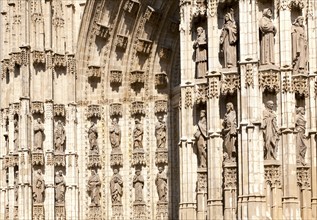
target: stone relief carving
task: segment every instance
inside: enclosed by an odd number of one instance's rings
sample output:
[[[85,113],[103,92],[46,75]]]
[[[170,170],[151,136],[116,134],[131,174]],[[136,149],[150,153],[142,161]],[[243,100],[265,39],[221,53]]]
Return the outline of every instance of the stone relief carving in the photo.
[[[207,8],[206,4],[206,0],[196,0],[196,4],[195,8],[194,17],[203,16],[207,15],[206,14]]]
[[[90,176],[88,181],[87,190],[91,199],[91,203],[90,206],[100,206],[100,201],[101,195],[100,191],[101,183],[99,176],[96,172],[97,171],[93,170],[91,172],[91,176]]]
[[[207,127],[206,112],[205,110],[201,110],[200,113],[200,118],[198,122],[197,127],[198,127],[196,132],[194,135],[196,142],[198,154],[198,159],[199,167],[202,168],[206,168],[207,166],[207,151],[206,153],[207,147],[207,136],[208,138],[207,131]]]
[[[306,141],[307,137],[305,133],[306,131],[306,122],[307,122],[305,118],[305,109],[302,107],[298,107],[296,110],[295,123],[296,139],[296,148],[297,164],[300,165],[306,165],[305,161],[305,157],[307,148]]]
[[[89,154],[94,155],[99,155],[99,150],[98,143],[97,138],[98,140],[98,132],[96,124],[97,123],[91,122],[91,125],[88,130],[88,136],[90,148]]]
[[[227,111],[224,117],[223,125],[224,129],[223,128],[224,142],[224,160],[227,161],[235,161],[236,153],[236,140],[237,132],[236,113],[233,104],[229,102],[229,103],[226,104],[226,107]]]
[[[205,77],[207,70],[207,40],[205,31],[202,27],[198,27],[197,30],[197,37],[193,45],[194,50],[195,48],[195,52],[196,72],[196,76],[197,78],[201,78]]]
[[[56,204],[64,204],[65,200],[66,183],[63,176],[63,172],[61,170],[57,172],[56,171],[55,180],[55,200]]]
[[[306,68],[308,59],[307,56],[308,56],[307,51],[307,42],[304,24],[304,17],[300,16],[295,19],[295,20],[292,26],[291,32],[292,34],[292,53],[293,69],[293,73],[296,74],[300,73],[301,74],[305,73]]]
[[[307,76],[301,75],[296,75],[298,76],[293,76],[292,91],[298,94],[298,95],[308,97],[309,95],[309,89]]]
[[[44,179],[42,173],[42,172],[39,168],[35,173],[33,177],[33,199],[34,203],[39,204],[43,203],[44,201],[44,196],[45,184]]]
[[[265,169],[265,181],[272,187],[281,187],[281,177],[282,175],[280,167],[277,165],[273,165],[267,166],[266,164]]]
[[[267,8],[263,10],[263,15],[259,22],[260,34],[260,61],[262,65],[265,65],[274,64],[274,37],[276,33],[276,29],[273,23],[272,18],[273,14],[271,8]]]
[[[196,85],[195,88],[195,97],[196,95],[195,100],[196,104],[205,104],[207,100],[207,91],[208,89],[206,84],[199,84],[201,85]]]
[[[19,121],[16,119],[14,119],[14,140],[13,138],[14,146],[14,151],[17,152],[19,148]]]
[[[117,118],[113,118],[112,121],[112,125],[111,125],[109,130],[110,136],[110,140],[111,146],[113,151],[119,152],[120,151],[121,135],[121,130],[119,125],[118,122]]]
[[[118,169],[114,169],[112,178],[110,182],[110,188],[112,200],[112,203],[113,205],[118,204],[122,204],[123,186],[123,180],[120,174]]]
[[[266,106],[266,108],[263,113],[263,120],[261,128],[263,129],[264,143],[264,159],[267,160],[276,160],[277,153],[278,147],[279,135],[280,133],[277,125],[277,121],[276,114],[273,109],[274,105],[273,101],[269,100],[271,101],[267,101]]]
[[[44,133],[44,127],[43,123],[42,123],[40,118],[39,117],[36,121],[35,119],[35,123],[33,127],[34,133],[34,150],[37,151],[43,151],[43,147]]]
[[[167,130],[166,124],[164,120],[163,116],[159,116],[158,119],[158,121],[155,126],[155,134],[157,142],[157,148],[166,148],[166,128]]]
[[[54,130],[54,140],[55,150],[55,154],[64,154],[64,144],[66,139],[65,130],[63,125],[61,121],[59,119]]]
[[[236,47],[238,35],[238,32],[233,13],[233,9],[229,9],[231,10],[225,14],[224,19],[224,23],[221,34],[220,38],[221,52],[223,53],[224,59],[224,67],[227,68],[236,67],[237,57],[237,52]]]
[[[133,131],[133,149],[136,150],[142,150],[143,152],[143,135],[144,133],[143,126],[139,119],[135,119],[135,127]]]
[[[144,202],[143,199],[143,192],[144,182],[144,178],[141,174],[141,170],[139,169],[137,169],[133,178],[133,186],[135,190],[135,203]]]
[[[155,180],[155,184],[157,188],[157,191],[159,199],[159,203],[166,202],[167,202],[167,176],[165,172],[164,171],[164,167],[159,167],[158,169],[159,171],[157,175]]]

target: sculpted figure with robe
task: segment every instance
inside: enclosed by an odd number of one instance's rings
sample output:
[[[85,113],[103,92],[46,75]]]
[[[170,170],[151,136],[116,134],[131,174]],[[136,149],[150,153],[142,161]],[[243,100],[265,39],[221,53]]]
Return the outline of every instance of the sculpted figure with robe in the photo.
[[[307,48],[307,42],[304,24],[304,17],[300,16],[298,17],[297,17],[292,26],[291,32],[292,34],[292,53],[293,69],[293,73],[297,74],[299,73],[303,73],[306,69],[308,59]]]
[[[40,118],[38,118],[35,123],[33,128],[34,132],[34,150],[41,151],[43,150],[43,146],[44,132],[44,128],[43,123],[42,123]]]
[[[88,136],[90,148],[90,154],[97,155],[99,154],[98,141],[97,142],[98,136],[98,132],[97,128],[96,123],[92,122],[90,127],[88,131]]]
[[[196,77],[198,78],[202,78],[206,75],[207,69],[207,40],[205,31],[202,27],[198,27],[197,30],[197,38],[194,42],[193,48],[195,49],[195,53],[196,71]]]
[[[159,115],[157,124],[155,126],[155,134],[157,142],[157,148],[166,148],[166,123],[164,121],[162,116],[160,116]]]
[[[14,146],[14,151],[17,152],[19,148],[19,121],[16,119],[14,119],[14,140],[13,138]]]
[[[114,169],[113,171],[114,173],[110,182],[110,187],[112,200],[112,204],[121,204],[122,202],[121,203],[123,192],[123,181],[121,175],[119,173],[118,169]]]
[[[159,172],[156,177],[155,181],[156,187],[157,185],[157,189],[159,200],[159,202],[167,202],[167,176],[165,172],[163,167],[160,167],[158,168]]]
[[[196,142],[198,153],[198,157],[199,167],[201,168],[205,168],[207,165],[207,151],[206,153],[207,147],[207,127],[206,112],[205,110],[201,110],[200,114],[200,118],[197,125],[198,128],[194,136],[196,140]]]
[[[42,175],[42,172],[39,168],[35,173],[33,177],[33,199],[34,203],[39,204],[44,202],[44,196],[45,184],[44,179]]]
[[[141,170],[136,170],[135,175],[133,178],[133,186],[135,190],[135,202],[143,202],[143,194],[144,180],[143,176],[141,174]]]
[[[121,138],[121,132],[120,127],[118,123],[117,118],[113,118],[112,123],[109,130],[110,134],[110,140],[111,146],[113,150],[118,150],[119,146],[120,146]]]
[[[92,170],[91,173],[91,175],[88,181],[88,185],[87,187],[89,195],[91,199],[91,203],[90,206],[100,206],[100,201],[101,195],[100,191],[101,183],[99,176],[95,171],[96,170]]]
[[[54,136],[55,152],[59,154],[64,154],[64,145],[66,137],[65,132],[65,130],[61,121],[59,120],[56,125],[56,126],[54,130]]]
[[[306,165],[305,161],[306,149],[307,151],[306,138],[307,138],[305,134],[306,130],[306,122],[307,122],[305,118],[305,110],[303,107],[299,107],[296,109],[295,126],[295,131],[297,131],[296,138],[296,144],[297,160],[297,164],[304,165]]]
[[[224,144],[225,160],[232,161],[234,160],[235,155],[236,151],[236,147],[235,145],[237,133],[236,116],[236,112],[235,112],[233,104],[229,102],[229,103],[226,104],[226,107],[227,111],[224,117],[223,125],[224,129],[223,128],[224,140]]]
[[[62,171],[61,170],[58,172],[56,172],[55,179],[55,200],[57,204],[62,204],[66,201],[65,200],[66,182],[65,182]]]
[[[142,125],[140,121],[138,120],[140,119],[136,119],[135,122],[135,127],[133,131],[133,143],[134,143],[133,145],[134,149],[143,149],[143,133],[144,133]]]

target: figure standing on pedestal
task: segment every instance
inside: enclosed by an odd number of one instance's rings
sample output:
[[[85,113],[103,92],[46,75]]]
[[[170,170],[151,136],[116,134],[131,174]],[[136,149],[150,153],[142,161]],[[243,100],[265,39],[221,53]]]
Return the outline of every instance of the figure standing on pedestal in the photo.
[[[207,167],[207,152],[206,154],[207,146],[207,127],[206,112],[205,110],[201,110],[200,113],[200,119],[197,124],[198,128],[194,136],[196,140],[196,142],[198,153],[198,158],[199,166],[200,168],[204,168]]]
[[[274,64],[274,37],[276,33],[276,29],[273,23],[272,18],[272,10],[268,8],[263,10],[263,15],[259,23],[260,33],[260,61],[262,65],[267,65]]]
[[[34,132],[34,150],[37,151],[43,151],[43,147],[44,133],[44,128],[43,123],[42,123],[40,118],[38,118],[35,123],[33,128]]]
[[[304,25],[304,17],[300,16],[298,17],[297,17],[292,26],[291,32],[292,34],[292,53],[293,69],[293,73],[297,74],[299,73],[303,73],[306,69],[308,59],[307,58],[308,54],[307,53],[307,43],[305,30]]]
[[[97,155],[99,154],[98,141],[97,143],[98,133],[96,123],[92,122],[91,121],[91,125],[88,131],[88,136],[90,148],[90,154],[93,155]]]
[[[99,176],[95,171],[96,170],[92,170],[91,173],[91,175],[88,181],[88,187],[87,185],[88,192],[90,196],[91,200],[91,202],[90,206],[100,206],[100,201],[101,195],[100,191],[101,183]]]
[[[120,127],[118,123],[117,118],[113,118],[112,121],[112,125],[111,125],[109,130],[110,134],[110,140],[111,146],[113,150],[118,150],[120,146],[121,140],[121,132]]]
[[[44,196],[45,184],[44,179],[42,175],[42,171],[39,169],[35,172],[33,179],[33,199],[34,203],[39,204],[43,203],[44,201]]]
[[[14,190],[15,204],[18,205],[19,189],[18,181],[19,173],[18,171],[15,172],[14,181]]]
[[[159,115],[157,124],[155,126],[155,134],[157,141],[157,148],[166,148],[166,124],[163,119],[163,116],[160,116]]]
[[[123,191],[123,181],[121,175],[119,173],[118,169],[114,169],[113,171],[114,173],[110,182],[110,187],[112,200],[112,204],[121,204],[122,197]]]
[[[263,113],[263,119],[262,126],[264,138],[264,159],[267,160],[276,160],[276,155],[278,146],[279,134],[279,130],[277,124],[277,120],[276,115],[273,109],[274,105],[273,101],[269,100],[271,101],[267,101],[266,108]]]
[[[223,52],[224,60],[224,67],[227,68],[235,67],[237,62],[237,52],[236,47],[238,35],[237,27],[233,16],[233,9],[231,9],[230,12],[227,12],[224,17],[224,23],[221,34],[220,38],[221,52]]]
[[[195,53],[196,71],[196,76],[197,78],[201,78],[205,77],[207,70],[207,41],[205,31],[202,27],[198,27],[197,30],[197,38],[194,43],[193,46],[193,48],[195,49]]]
[[[137,169],[135,172],[135,176],[133,178],[133,186],[135,190],[135,202],[143,202],[143,194],[144,180],[143,176],[141,174],[141,170]]]
[[[306,129],[306,121],[304,115],[305,117],[305,110],[303,107],[299,107],[296,109],[295,126],[295,131],[297,131],[296,138],[296,148],[297,164],[306,165],[305,161],[305,157],[307,148],[305,141],[306,143],[305,139],[308,137],[305,135]]]
[[[143,133],[144,133],[142,125],[140,121],[138,120],[140,119],[136,119],[135,122],[135,127],[133,131],[133,148],[136,149],[143,149]]]
[[[14,146],[14,152],[17,152],[19,148],[19,124],[17,119],[14,119],[14,140],[13,138]]]
[[[233,104],[229,102],[229,103],[226,104],[226,107],[227,111],[224,117],[223,125],[224,129],[223,128],[224,140],[224,144],[225,160],[232,161],[234,161],[236,151],[236,147],[235,145],[237,132],[236,117],[236,112],[235,112]]]
[[[66,136],[65,135],[65,130],[63,126],[61,121],[59,120],[57,123],[56,127],[54,131],[54,136],[55,152],[59,154],[64,154],[64,145]]]
[[[61,170],[58,172],[56,172],[55,181],[55,198],[56,204],[64,204],[65,200],[66,183],[63,176],[63,172]]]
[[[157,185],[157,189],[159,200],[159,202],[167,202],[167,176],[165,172],[163,167],[160,167],[158,168],[159,172],[156,177],[155,181],[156,187]]]

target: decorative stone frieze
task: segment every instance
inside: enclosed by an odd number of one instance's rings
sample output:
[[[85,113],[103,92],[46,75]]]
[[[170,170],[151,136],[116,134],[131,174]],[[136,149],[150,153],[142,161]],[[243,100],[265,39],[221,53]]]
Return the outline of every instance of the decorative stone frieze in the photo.
[[[144,71],[140,70],[133,70],[135,71],[131,71],[130,74],[130,83],[133,84],[141,83],[144,84],[145,82],[145,75]]]
[[[61,154],[55,154],[54,157],[54,165],[57,166],[64,166],[64,168],[66,164],[65,155]]]
[[[159,100],[155,101],[155,104],[154,111],[156,114],[159,113],[166,113],[168,109],[168,104],[167,100]]]
[[[44,112],[44,103],[39,101],[33,101],[31,104],[31,110],[32,114],[43,114]]]
[[[131,115],[144,115],[145,113],[145,109],[144,102],[140,101],[136,101],[132,102],[130,111],[131,113]]]
[[[32,155],[32,163],[33,167],[35,165],[44,165],[44,154],[41,152],[33,152]]]
[[[270,92],[276,92],[276,93],[280,91],[280,87],[279,72],[276,68],[262,69],[260,67],[259,74],[259,85],[264,89]]]
[[[308,97],[309,93],[308,86],[308,79],[306,75],[296,75],[292,77],[293,83],[293,91],[299,95],[302,96]]]
[[[124,10],[125,10],[130,13],[133,12],[135,12],[138,8],[140,3],[139,0],[127,0],[126,4],[124,6]]]
[[[125,49],[127,48],[128,40],[128,36],[126,36],[121,34],[117,34],[116,43],[117,48]]]
[[[226,163],[224,167],[224,187],[227,189],[236,189],[237,187],[237,168],[235,164],[236,163]]]
[[[110,70],[110,79],[109,79],[111,84],[121,84],[122,82],[123,75],[121,70]]]
[[[34,50],[31,52],[32,56],[32,60],[34,64],[45,64],[46,62],[46,55],[44,51],[38,51]]]
[[[152,48],[152,43],[154,43],[150,40],[142,38],[138,38],[137,48],[136,46],[136,48],[137,52],[145,54],[149,54],[150,53]]]
[[[113,151],[111,152],[110,157],[110,165],[113,166],[122,166],[123,164],[123,154],[121,152],[121,150],[117,152]]]
[[[96,168],[101,167],[101,165],[100,156],[98,155],[89,155],[88,158],[88,162],[87,164],[88,168]]]
[[[105,39],[108,37],[110,29],[109,27],[98,22],[95,22],[94,25],[93,29],[93,33],[97,36]]]
[[[208,86],[205,84],[198,84],[196,85],[195,86],[195,103],[198,104],[205,104],[207,100],[207,94]]]
[[[89,65],[88,68],[88,77],[93,78],[100,78],[101,76],[101,70],[100,66],[96,65]]]
[[[41,220],[45,219],[44,212],[44,205],[42,204],[33,204],[33,214],[32,219],[35,220]]]
[[[158,148],[155,153],[155,164],[158,165],[164,164],[168,164],[168,152],[167,148]]]
[[[52,61],[54,67],[66,67],[66,56],[63,54],[61,54],[55,53],[52,58],[53,63]]]
[[[289,93],[293,92],[293,89],[290,78],[289,76],[283,76],[282,87],[283,93],[287,92],[291,92]]]
[[[135,166],[146,165],[145,154],[144,150],[142,148],[140,149],[134,149],[132,155],[132,165]]]
[[[116,116],[122,116],[122,110],[123,112],[122,108],[122,104],[120,103],[111,103],[110,106],[110,112],[109,112],[111,117]]]
[[[164,72],[158,72],[160,73],[156,73],[155,76],[155,84],[157,87],[161,87],[163,88],[167,86],[167,80],[168,82],[167,74]]]
[[[303,166],[298,166],[297,169],[297,182],[298,186],[302,188],[303,189],[310,189],[311,187],[311,172],[309,167]]]
[[[218,98],[219,96],[219,90],[218,92],[219,88],[218,87],[220,74],[214,74],[210,76],[208,80],[208,85],[207,96],[209,99]]]
[[[21,52],[13,52],[9,54],[10,56],[10,61],[12,66],[18,65],[19,66],[23,65],[22,64],[22,56]]]
[[[64,117],[65,115],[65,105],[63,104],[54,104],[54,115],[55,117],[58,116]]]
[[[102,109],[100,105],[89,105],[87,111],[86,115],[88,119],[89,118],[95,117],[97,118],[101,118]]]

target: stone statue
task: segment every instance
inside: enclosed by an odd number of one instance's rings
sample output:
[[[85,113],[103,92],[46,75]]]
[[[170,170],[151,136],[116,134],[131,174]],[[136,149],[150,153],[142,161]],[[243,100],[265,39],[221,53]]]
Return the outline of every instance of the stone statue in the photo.
[[[198,27],[197,30],[197,38],[194,43],[193,46],[193,48],[195,49],[195,53],[196,71],[196,77],[198,78],[202,78],[206,75],[207,69],[207,41],[205,31],[202,27]]]
[[[118,169],[114,169],[113,171],[114,173],[110,182],[110,187],[112,200],[112,204],[121,204],[121,202],[123,191],[123,181],[121,175],[119,173]]]
[[[274,64],[274,37],[276,33],[276,29],[274,25],[273,26],[272,15],[272,10],[269,8],[263,10],[263,15],[259,22],[260,34],[260,61],[262,65],[265,65]]]
[[[305,30],[304,25],[304,17],[300,16],[296,18],[296,19],[292,26],[291,32],[292,34],[292,53],[293,69],[293,73],[301,73],[306,69],[307,63],[307,43]]]
[[[14,140],[13,138],[14,146],[14,151],[17,152],[19,148],[19,124],[17,119],[14,119]]]
[[[205,168],[207,165],[207,155],[206,151],[207,147],[207,129],[206,112],[205,110],[201,110],[200,113],[200,119],[197,124],[198,128],[195,134],[194,134],[198,151],[198,157],[199,167],[201,168]]]
[[[15,172],[14,183],[14,191],[15,203],[18,204],[19,190],[18,180],[19,172],[17,171]]]
[[[306,130],[306,121],[304,116],[305,114],[305,110],[303,107],[299,107],[296,109],[295,126],[295,131],[297,131],[296,138],[296,144],[297,160],[297,164],[299,164],[306,165],[305,161],[305,157],[307,148],[305,139],[307,138],[305,134]]]
[[[160,167],[158,168],[159,172],[156,177],[155,182],[157,189],[159,200],[159,202],[167,202],[167,176],[165,172],[163,167]]]
[[[63,204],[65,201],[65,199],[66,183],[63,176],[63,172],[61,170],[58,172],[56,172],[55,179],[55,200],[57,204]]]
[[[39,204],[43,203],[44,201],[44,196],[45,184],[44,179],[42,175],[42,171],[39,169],[35,172],[33,179],[33,199],[34,203]]]
[[[92,122],[91,121],[91,125],[88,131],[88,136],[90,148],[90,154],[94,155],[98,155],[99,154],[99,150],[97,141],[98,137],[98,133],[96,123]]]
[[[87,187],[89,195],[91,199],[91,205],[89,206],[100,206],[100,201],[101,195],[100,191],[101,183],[99,176],[95,171],[96,170],[92,170],[91,173],[91,175],[88,181],[88,185]]]
[[[263,113],[263,119],[262,126],[264,138],[264,159],[267,160],[276,160],[276,154],[278,146],[279,134],[279,130],[277,126],[277,122],[276,115],[273,109],[274,105],[273,101],[267,101],[266,106],[266,108]]]
[[[141,170],[136,170],[135,172],[135,176],[133,178],[133,186],[135,190],[135,202],[143,202],[143,194],[144,180],[143,176],[141,174]]]
[[[121,139],[121,132],[120,127],[118,123],[117,118],[113,118],[112,121],[112,125],[110,127],[110,141],[112,149],[118,149],[120,147]]]
[[[224,129],[223,128],[224,140],[224,144],[225,160],[232,161],[234,160],[235,155],[236,151],[236,147],[235,145],[237,132],[236,117],[236,112],[235,112],[233,104],[229,102],[229,103],[226,104],[226,107],[227,111],[224,117],[223,125]]]
[[[40,118],[38,118],[35,123],[33,128],[34,132],[34,150],[38,151],[42,151],[43,149],[44,130],[44,128],[43,123],[42,123]]]
[[[155,134],[157,142],[157,148],[166,148],[166,124],[163,119],[163,116],[160,116],[159,115],[157,124],[155,126]]]
[[[237,58],[237,52],[236,47],[238,35],[237,27],[233,16],[233,9],[231,9],[231,11],[226,13],[224,17],[224,23],[221,34],[220,38],[221,52],[223,52],[224,60],[224,67],[227,68],[235,67],[236,66]]]
[[[65,130],[63,126],[61,121],[59,120],[57,123],[56,127],[54,131],[54,136],[55,152],[59,154],[64,154],[64,145],[66,137],[65,134]]]
[[[140,121],[138,120],[140,119],[136,119],[135,122],[135,127],[133,131],[133,145],[134,149],[138,149],[142,148],[143,150],[143,133],[144,133],[142,125]]]

